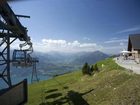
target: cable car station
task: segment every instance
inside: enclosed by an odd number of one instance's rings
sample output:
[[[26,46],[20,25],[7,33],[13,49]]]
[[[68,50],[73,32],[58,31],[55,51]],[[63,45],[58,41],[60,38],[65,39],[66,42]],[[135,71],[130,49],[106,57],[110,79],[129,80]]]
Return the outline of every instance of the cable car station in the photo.
[[[25,103],[27,100],[27,81],[26,79],[15,85],[12,84],[10,70],[11,72],[11,66],[26,68],[28,67],[32,67],[32,72],[31,81],[38,81],[37,73],[36,68],[36,63],[40,62],[39,61],[38,59],[31,56],[33,49],[32,43],[29,36],[28,37],[27,28],[22,25],[19,20],[18,17],[30,18],[30,16],[16,15],[12,10],[8,4],[5,0],[0,0],[0,70],[0,80],[6,82],[4,83],[8,85],[3,89],[1,90],[0,95],[0,104],[5,105],[17,105],[23,103]],[[19,44],[20,49],[15,49],[12,54],[12,59],[11,56],[11,49],[10,49],[13,42],[17,40],[18,38],[21,42],[22,40],[22,44]],[[21,96],[18,102],[17,99],[13,98],[14,97],[14,93],[16,90],[20,90],[22,92],[16,94],[23,94],[22,97]],[[8,102],[6,101],[10,98],[12,98],[10,102]],[[25,48],[23,47],[27,46],[30,48]],[[6,91],[3,91],[4,90]]]

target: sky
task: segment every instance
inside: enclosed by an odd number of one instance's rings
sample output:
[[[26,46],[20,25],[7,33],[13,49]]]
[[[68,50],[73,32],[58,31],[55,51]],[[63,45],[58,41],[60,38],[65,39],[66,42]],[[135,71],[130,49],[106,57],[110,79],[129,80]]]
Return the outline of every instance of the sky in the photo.
[[[15,14],[28,15],[32,17],[30,19],[20,18],[21,23],[28,29],[28,35],[31,37],[35,51],[46,52],[54,51],[65,52],[71,52],[90,51],[94,51],[99,50],[106,53],[113,54],[119,53],[121,50],[126,49],[127,51],[127,46],[128,38],[129,34],[133,34],[140,33],[140,0],[27,0],[19,2],[13,2],[9,3]],[[15,42],[15,45],[13,45],[13,49],[17,47],[18,43],[23,43],[21,42]]]

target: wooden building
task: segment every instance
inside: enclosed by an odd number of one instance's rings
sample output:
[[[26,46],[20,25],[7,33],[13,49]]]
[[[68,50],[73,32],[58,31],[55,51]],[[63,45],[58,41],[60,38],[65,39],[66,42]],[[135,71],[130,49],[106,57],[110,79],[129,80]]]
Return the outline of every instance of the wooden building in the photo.
[[[131,34],[133,35],[129,35],[128,44],[128,51],[132,52],[131,53],[130,55],[134,58],[137,63],[140,63],[140,34]]]

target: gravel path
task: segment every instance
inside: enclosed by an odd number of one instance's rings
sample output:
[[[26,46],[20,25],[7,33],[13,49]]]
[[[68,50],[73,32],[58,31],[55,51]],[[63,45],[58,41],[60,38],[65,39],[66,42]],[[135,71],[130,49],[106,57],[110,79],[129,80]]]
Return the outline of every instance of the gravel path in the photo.
[[[140,64],[138,64],[133,60],[123,60],[120,56],[117,60],[117,58],[114,58],[115,62],[122,67],[127,68],[125,69],[131,70],[135,73],[140,74]]]

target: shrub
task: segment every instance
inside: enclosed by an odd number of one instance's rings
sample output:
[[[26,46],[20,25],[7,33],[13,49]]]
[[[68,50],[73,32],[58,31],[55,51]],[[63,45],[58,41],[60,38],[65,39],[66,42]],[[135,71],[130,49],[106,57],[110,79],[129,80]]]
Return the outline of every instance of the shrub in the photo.
[[[94,67],[93,67],[95,72],[99,72],[99,69],[97,64],[95,64]]]
[[[94,70],[94,65],[92,65],[90,69],[91,72],[95,71]]]
[[[90,67],[87,62],[83,65],[82,70],[83,75],[87,74],[90,75],[91,75],[91,72]]]

